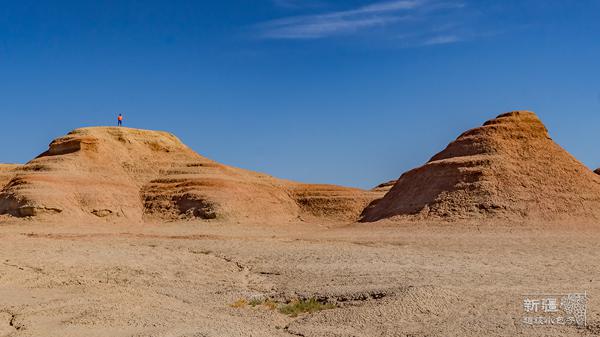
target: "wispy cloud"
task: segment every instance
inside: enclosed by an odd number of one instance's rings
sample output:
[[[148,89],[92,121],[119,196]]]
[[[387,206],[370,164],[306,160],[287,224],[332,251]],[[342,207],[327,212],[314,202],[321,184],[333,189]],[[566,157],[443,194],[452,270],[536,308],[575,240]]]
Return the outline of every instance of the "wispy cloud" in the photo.
[[[297,16],[275,20],[263,23],[258,26],[259,30],[259,35],[263,38],[280,39],[311,39],[320,38],[354,32],[364,29],[377,26],[383,26],[410,18],[410,12],[422,7],[430,1],[424,0],[396,0],[380,2],[352,9],[313,15]]]
[[[455,43],[461,41],[461,37],[454,35],[437,35],[439,36],[435,36],[425,39],[425,41],[421,44],[426,46],[429,45],[435,45],[446,44]]]
[[[402,41],[400,45],[404,47],[414,47],[439,45],[455,43],[467,40],[477,34],[468,23],[469,17],[473,17],[473,11],[468,9],[463,0],[382,0],[363,6],[336,11],[322,12],[317,14],[286,17],[261,23],[254,27],[254,32],[259,38],[268,39],[308,40],[351,35],[361,32],[369,32],[382,31],[375,28],[385,28],[385,35],[369,36],[394,41]],[[279,7],[306,9],[311,0],[271,0]],[[321,10],[326,2],[320,0]]]

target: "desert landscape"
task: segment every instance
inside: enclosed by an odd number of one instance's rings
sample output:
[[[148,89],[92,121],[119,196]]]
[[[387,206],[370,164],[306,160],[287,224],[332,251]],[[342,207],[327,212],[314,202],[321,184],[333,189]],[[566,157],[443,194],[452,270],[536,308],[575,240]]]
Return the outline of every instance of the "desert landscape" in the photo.
[[[423,165],[369,190],[328,185],[299,183],[218,163],[195,152],[170,133],[117,127],[79,128],[51,142],[48,150],[24,165],[0,165],[0,336],[364,336],[442,337],[451,336],[600,336],[600,259],[600,177],[553,141],[546,127],[533,112],[513,110],[466,131]],[[525,324],[524,297],[530,294],[564,294],[587,293],[587,314],[583,323],[537,325]]]

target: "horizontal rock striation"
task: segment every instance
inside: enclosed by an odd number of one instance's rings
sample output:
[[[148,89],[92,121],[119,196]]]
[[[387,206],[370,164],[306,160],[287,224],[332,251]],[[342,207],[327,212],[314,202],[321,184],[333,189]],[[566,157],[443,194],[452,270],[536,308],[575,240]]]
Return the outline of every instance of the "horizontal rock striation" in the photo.
[[[164,132],[111,127],[96,127],[79,129],[53,141],[47,151],[23,166],[0,169],[0,215],[7,214],[16,217],[40,217],[55,216],[86,220],[93,219],[134,222],[153,221],[173,221],[195,219],[205,220],[272,221],[292,221],[300,219],[323,218],[355,221],[368,203],[382,195],[379,193],[335,186],[302,184],[275,178],[268,175],[219,164],[196,153],[171,134]]]
[[[584,166],[550,138],[545,127],[534,113],[526,111],[516,111],[501,115],[480,127],[465,132],[424,165],[404,173],[384,198],[364,210],[362,221],[370,222],[387,218],[440,219],[448,220],[494,218],[507,219],[529,219],[552,220],[570,217],[600,220],[600,177]]]

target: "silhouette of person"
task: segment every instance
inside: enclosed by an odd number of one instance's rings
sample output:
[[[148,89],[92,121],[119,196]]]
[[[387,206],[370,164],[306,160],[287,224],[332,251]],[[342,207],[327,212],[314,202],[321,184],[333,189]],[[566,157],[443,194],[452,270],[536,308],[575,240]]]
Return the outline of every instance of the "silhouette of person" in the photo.
[[[117,119],[118,121],[118,126],[122,126],[123,121],[123,117],[122,114],[119,114]]]

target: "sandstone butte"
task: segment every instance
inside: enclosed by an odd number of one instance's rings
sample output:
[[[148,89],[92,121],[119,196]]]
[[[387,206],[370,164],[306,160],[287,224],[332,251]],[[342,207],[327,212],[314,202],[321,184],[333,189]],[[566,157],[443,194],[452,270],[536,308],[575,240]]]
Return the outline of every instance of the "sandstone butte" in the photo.
[[[175,221],[192,219],[261,222],[324,221],[352,222],[357,220],[369,222],[387,219],[398,221],[446,221],[494,219],[509,220],[542,220],[581,219],[598,221],[600,217],[600,177],[574,158],[551,139],[546,128],[534,113],[527,111],[514,111],[500,116],[464,133],[424,165],[404,173],[400,178],[380,185],[370,191],[331,185],[303,184],[221,164],[197,154],[173,135],[165,132],[109,127],[80,128],[51,142],[48,150],[24,165],[0,165],[0,216],[23,218],[87,221],[93,219],[115,222]]]
[[[600,177],[577,160],[551,139],[546,128],[532,111],[513,111],[486,122],[482,126],[465,132],[443,150],[434,156],[424,165],[404,173],[382,199],[375,201],[364,211],[361,221],[370,222],[384,219],[407,220],[444,220],[479,219],[552,220],[573,219],[600,220]]]
[[[117,222],[172,221],[190,219],[211,219],[235,221],[295,221],[301,220],[356,221],[364,208],[375,199],[380,198],[384,193],[329,185],[304,184],[275,178],[271,176],[221,164],[200,155],[189,148],[173,135],[165,132],[112,127],[94,127],[75,130],[51,142],[48,150],[24,165],[0,165],[0,215],[13,218],[32,217],[39,219],[99,220]]]

